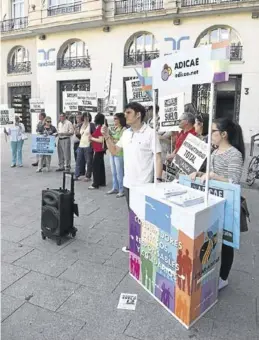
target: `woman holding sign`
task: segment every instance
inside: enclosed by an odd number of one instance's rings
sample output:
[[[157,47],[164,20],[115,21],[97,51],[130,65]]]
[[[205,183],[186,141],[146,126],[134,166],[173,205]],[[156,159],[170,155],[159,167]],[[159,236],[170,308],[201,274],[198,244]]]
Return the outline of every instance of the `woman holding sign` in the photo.
[[[215,120],[212,125],[212,144],[218,147],[211,155],[211,171],[209,175],[209,179],[238,184],[240,183],[242,174],[245,155],[245,149],[241,127],[228,118],[221,118]],[[222,259],[220,273],[219,289],[221,289],[228,285],[228,277],[233,263],[234,255],[234,249],[231,247],[224,244],[222,246]],[[194,180],[197,176],[201,177],[202,182],[206,180],[206,174],[201,172],[191,174],[191,179]]]
[[[25,133],[25,129],[24,124],[20,122],[20,118],[19,116],[15,116],[15,121],[13,125],[6,130],[6,128],[4,128],[4,133],[8,136],[10,136],[11,147],[12,153],[12,161],[11,168],[16,167],[17,164],[20,168],[21,167],[23,166],[22,161],[22,151],[24,140],[28,138],[26,137]]]
[[[44,121],[44,123],[39,129],[39,134],[46,136],[55,136],[57,135],[57,131],[55,127],[51,124],[51,117],[47,116]],[[50,169],[51,159],[51,155],[40,155],[39,158],[38,168],[36,172],[42,172],[44,162],[46,165],[46,171],[48,172]]]

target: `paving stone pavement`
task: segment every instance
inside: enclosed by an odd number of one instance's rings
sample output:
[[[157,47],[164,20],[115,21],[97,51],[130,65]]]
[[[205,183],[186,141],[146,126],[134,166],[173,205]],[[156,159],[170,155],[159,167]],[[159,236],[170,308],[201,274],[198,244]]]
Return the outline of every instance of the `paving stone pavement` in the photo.
[[[52,161],[52,173],[36,173],[31,164],[34,160],[29,151],[29,140],[24,143],[24,168],[10,169],[10,149],[2,136],[1,159],[1,202],[2,230],[1,235],[2,255],[1,259],[2,269],[1,303],[2,307],[2,340],[170,340],[214,340],[218,339],[251,340],[259,340],[259,203],[259,182],[251,189],[244,188],[243,193],[247,197],[251,215],[250,231],[242,235],[241,248],[235,254],[235,259],[229,280],[230,284],[219,296],[219,303],[191,328],[188,332],[129,276],[127,267],[128,263],[127,256],[121,252],[121,248],[127,242],[127,208],[124,200],[105,196],[105,192],[111,184],[111,178],[108,162],[107,168],[108,187],[97,191],[87,191],[87,183],[76,183],[76,201],[79,205],[80,216],[74,220],[78,231],[75,239],[67,239],[59,248],[54,241],[41,239],[40,226],[41,190],[48,187],[57,189],[61,184],[61,174],[53,172],[57,162],[56,155]],[[138,294],[136,311],[116,310],[119,298],[121,292]]]

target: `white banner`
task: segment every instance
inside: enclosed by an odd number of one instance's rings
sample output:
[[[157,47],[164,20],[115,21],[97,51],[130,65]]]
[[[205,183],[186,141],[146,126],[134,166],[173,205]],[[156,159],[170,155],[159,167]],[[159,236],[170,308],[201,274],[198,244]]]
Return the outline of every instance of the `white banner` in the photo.
[[[77,91],[64,91],[63,94],[63,111],[64,113],[69,112],[74,112],[78,111],[78,95]]]
[[[159,95],[162,96],[170,95],[174,90],[194,84],[211,83],[214,77],[214,73],[211,61],[211,44],[197,48],[195,48],[174,54],[162,57],[152,60],[151,66],[153,81],[153,89],[159,89]]]
[[[194,172],[199,171],[201,167],[207,156],[208,148],[208,144],[191,134],[189,134],[185,140],[175,156],[173,163],[184,173],[188,175]]]
[[[179,129],[179,118],[184,112],[184,93],[180,93],[178,94],[174,94],[170,96],[163,97],[159,99],[159,104],[160,108],[159,112],[160,122],[160,126],[159,131],[165,132],[170,131],[178,131]]]
[[[133,102],[138,102],[144,106],[152,106],[153,104],[152,100],[151,99],[146,93],[147,92],[142,91],[141,85],[139,80],[137,79],[133,79],[135,80],[130,80],[126,81],[127,99],[127,101],[128,103]]]
[[[45,107],[44,100],[37,98],[31,98],[30,100],[29,98],[30,110],[32,112],[36,112],[38,113],[45,112]]]

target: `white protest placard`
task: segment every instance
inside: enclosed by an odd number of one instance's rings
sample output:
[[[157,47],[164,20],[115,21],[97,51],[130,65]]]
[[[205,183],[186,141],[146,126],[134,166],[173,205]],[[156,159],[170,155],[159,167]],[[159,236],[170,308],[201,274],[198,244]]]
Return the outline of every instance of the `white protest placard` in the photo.
[[[194,84],[211,83],[214,77],[214,73],[211,61],[211,45],[202,46],[202,47],[181,51],[175,54],[165,56],[152,60],[151,67],[153,83],[153,89],[158,89],[160,96],[170,95],[174,90]]]
[[[32,134],[35,134],[38,121],[39,114],[44,113],[45,113],[45,104],[43,99],[37,98],[33,98],[29,99],[31,118],[31,124]]]
[[[191,134],[189,134],[185,140],[175,156],[173,162],[183,173],[188,175],[194,172],[199,171],[201,167],[207,156],[208,144]]]
[[[119,302],[117,307],[118,309],[135,310],[137,302],[137,294],[133,294],[121,293]]]
[[[151,99],[147,94],[146,92],[142,91],[142,89],[140,81],[137,79],[133,79],[135,80],[130,80],[126,81],[127,101],[129,103],[134,102],[138,102],[144,106],[152,106],[153,103]]]
[[[8,124],[9,120],[9,110],[8,108],[6,109],[0,109],[0,124],[3,125],[4,125]]]
[[[78,111],[78,95],[77,91],[64,91],[63,94],[63,112],[73,112]]]
[[[9,122],[14,122],[15,118],[15,112],[14,108],[12,108],[8,109],[9,113],[8,112],[9,118]]]
[[[170,131],[178,131],[179,129],[179,117],[183,114],[184,110],[184,93],[178,93],[180,94],[176,94],[160,98],[159,101],[160,110],[159,112],[160,122],[160,126],[159,131],[165,132]]]

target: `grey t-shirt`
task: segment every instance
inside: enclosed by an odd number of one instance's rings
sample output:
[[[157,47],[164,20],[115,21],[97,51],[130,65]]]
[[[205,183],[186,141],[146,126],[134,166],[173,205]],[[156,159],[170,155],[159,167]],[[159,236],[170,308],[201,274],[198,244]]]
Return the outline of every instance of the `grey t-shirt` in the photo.
[[[218,175],[223,177],[229,180],[229,182],[233,183],[238,184],[240,183],[243,169],[243,161],[241,152],[236,149],[236,148],[232,146],[224,152],[222,153],[218,153],[218,149],[213,152],[211,156],[211,171]]]

